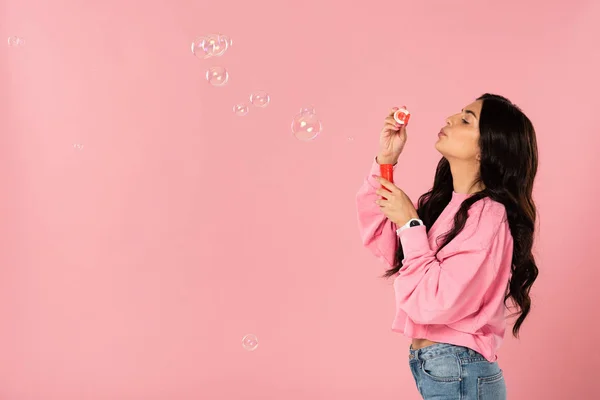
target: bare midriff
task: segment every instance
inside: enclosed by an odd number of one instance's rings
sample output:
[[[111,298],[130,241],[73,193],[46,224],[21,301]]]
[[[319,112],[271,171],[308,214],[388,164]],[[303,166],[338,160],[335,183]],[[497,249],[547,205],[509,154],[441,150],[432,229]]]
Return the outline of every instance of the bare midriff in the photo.
[[[432,345],[438,343],[427,339],[418,339],[416,338],[412,340],[412,349],[418,349]]]

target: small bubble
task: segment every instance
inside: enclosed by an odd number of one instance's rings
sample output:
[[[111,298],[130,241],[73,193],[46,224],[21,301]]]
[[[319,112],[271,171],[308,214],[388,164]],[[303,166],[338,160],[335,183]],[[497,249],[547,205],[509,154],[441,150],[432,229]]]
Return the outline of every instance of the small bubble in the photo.
[[[233,109],[234,114],[238,116],[244,116],[248,114],[249,110],[249,106],[245,103],[239,103],[234,106]]]
[[[216,66],[208,69],[206,73],[206,78],[209,83],[214,86],[221,86],[225,85],[228,81],[229,76],[227,71],[224,67]]]
[[[245,350],[249,351],[253,351],[257,348],[258,344],[258,340],[256,336],[252,334],[247,334],[242,340],[242,345]]]
[[[317,137],[322,132],[322,126],[321,122],[318,118],[313,107],[305,107],[301,109],[300,113],[295,116],[292,122],[291,127],[292,132],[297,139],[304,141],[310,141]]]
[[[10,36],[8,39],[8,45],[14,47],[20,46],[24,44],[24,39],[20,37],[16,36]]]
[[[270,97],[268,93],[264,91],[256,91],[250,95],[250,101],[254,106],[262,108],[266,107],[270,102]]]

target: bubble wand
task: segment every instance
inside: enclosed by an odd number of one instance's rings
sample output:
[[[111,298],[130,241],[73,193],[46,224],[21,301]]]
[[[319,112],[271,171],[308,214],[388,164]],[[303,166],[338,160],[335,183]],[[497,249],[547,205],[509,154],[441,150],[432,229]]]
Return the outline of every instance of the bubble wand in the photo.
[[[394,119],[398,124],[402,125],[407,126],[408,122],[410,118],[410,113],[404,106],[394,113]],[[381,177],[392,183],[393,183],[393,164],[380,164],[380,173]],[[383,185],[382,188],[387,189]]]

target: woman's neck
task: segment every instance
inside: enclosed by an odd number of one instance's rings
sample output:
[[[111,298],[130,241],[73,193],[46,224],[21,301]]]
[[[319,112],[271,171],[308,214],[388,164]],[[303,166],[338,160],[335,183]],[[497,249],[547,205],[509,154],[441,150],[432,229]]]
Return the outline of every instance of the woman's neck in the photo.
[[[479,162],[473,161],[461,161],[454,161],[450,162],[450,167],[453,179],[453,184],[454,192],[464,194],[471,194],[482,190],[485,188],[482,182],[478,182],[480,170]]]

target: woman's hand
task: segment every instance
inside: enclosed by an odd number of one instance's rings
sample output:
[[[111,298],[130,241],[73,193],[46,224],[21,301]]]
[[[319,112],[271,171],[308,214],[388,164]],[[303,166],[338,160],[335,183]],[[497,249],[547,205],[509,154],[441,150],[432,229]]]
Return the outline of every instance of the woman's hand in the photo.
[[[382,177],[374,176],[374,177],[384,188],[377,189],[376,192],[380,197],[376,201],[384,215],[391,221],[395,223],[399,227],[405,225],[411,218],[419,218],[416,210],[410,198],[400,189],[392,183]]]
[[[407,140],[407,135],[406,126],[397,123],[394,119],[393,114],[399,109],[395,106],[387,116],[384,121],[384,125],[380,133],[380,148],[377,160],[379,164],[395,164],[403,150]]]

